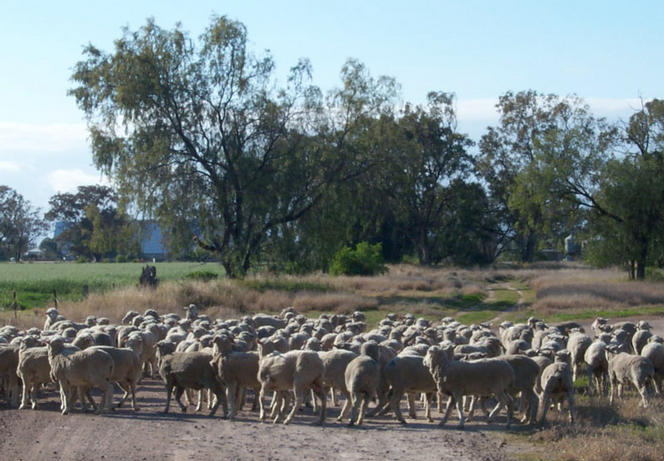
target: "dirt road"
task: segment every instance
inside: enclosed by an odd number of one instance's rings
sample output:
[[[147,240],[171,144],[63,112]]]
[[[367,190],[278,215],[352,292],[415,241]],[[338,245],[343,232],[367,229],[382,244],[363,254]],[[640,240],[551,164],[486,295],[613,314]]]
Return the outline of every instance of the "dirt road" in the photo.
[[[24,461],[45,460],[204,460],[209,459],[240,460],[293,460],[324,459],[369,461],[399,459],[436,460],[504,460],[511,459],[503,447],[503,421],[489,425],[480,420],[467,424],[464,431],[455,430],[455,417],[443,428],[423,420],[414,421],[403,427],[389,417],[369,418],[361,428],[349,428],[335,421],[340,409],[330,408],[326,425],[322,428],[313,424],[315,419],[309,408],[298,414],[291,425],[259,423],[257,415],[246,408],[234,422],[221,419],[221,407],[217,416],[210,418],[201,414],[182,414],[177,407],[169,416],[158,413],[163,409],[165,392],[159,381],[145,380],[138,393],[140,411],[135,414],[127,407],[106,415],[83,414],[79,409],[66,416],[59,414],[59,401],[54,391],[42,397],[38,410],[10,410],[0,407],[0,460]]]

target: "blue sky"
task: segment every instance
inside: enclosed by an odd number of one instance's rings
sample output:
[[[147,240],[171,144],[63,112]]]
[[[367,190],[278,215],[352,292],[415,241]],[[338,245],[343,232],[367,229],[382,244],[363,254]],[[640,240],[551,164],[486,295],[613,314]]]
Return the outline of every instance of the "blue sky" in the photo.
[[[227,15],[246,24],[253,51],[271,50],[281,76],[302,56],[312,60],[314,82],[326,91],[338,84],[339,71],[346,58],[353,57],[366,64],[373,75],[391,75],[401,84],[403,100],[420,104],[431,89],[457,93],[459,128],[477,141],[488,125],[496,125],[495,99],[507,91],[534,90],[562,95],[574,93],[584,98],[598,115],[626,119],[639,105],[639,98],[664,97],[664,3],[660,1],[408,1],[194,1],[117,1],[111,2],[3,0],[0,6],[0,63],[0,182],[16,189],[35,205],[46,210],[48,198],[58,191],[73,191],[77,186],[102,180],[92,165],[84,121],[72,98],[67,96],[72,68],[81,57],[82,47],[89,42],[108,52],[124,25],[136,30],[151,16],[161,27],[170,28],[178,22],[195,37],[201,33],[214,13]]]

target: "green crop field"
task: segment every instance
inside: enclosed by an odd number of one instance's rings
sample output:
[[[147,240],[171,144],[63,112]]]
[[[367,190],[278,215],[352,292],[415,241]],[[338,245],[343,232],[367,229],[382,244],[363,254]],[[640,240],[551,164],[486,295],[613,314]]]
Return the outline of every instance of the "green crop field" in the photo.
[[[61,300],[77,300],[83,297],[84,286],[87,285],[90,292],[98,292],[137,284],[144,264],[140,263],[26,263],[22,264],[10,263],[0,263],[0,308],[12,307],[13,300],[13,292],[16,291],[18,304],[23,308],[41,307],[52,302],[54,289]],[[165,281],[192,278],[208,278],[224,275],[223,267],[216,263],[178,262],[155,263],[158,280]]]

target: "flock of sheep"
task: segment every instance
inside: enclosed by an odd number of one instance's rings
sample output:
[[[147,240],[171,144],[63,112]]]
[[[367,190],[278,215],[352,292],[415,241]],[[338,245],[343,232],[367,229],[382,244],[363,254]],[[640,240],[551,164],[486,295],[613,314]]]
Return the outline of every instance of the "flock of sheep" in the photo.
[[[229,320],[211,320],[190,304],[185,315],[129,312],[117,326],[105,318],[88,317],[83,324],[62,318],[54,307],[49,309],[43,331],[36,328],[22,331],[12,326],[0,327],[0,391],[9,406],[37,408],[37,395],[44,385],[58,383],[62,414],[70,412],[78,400],[85,411],[89,402],[97,413],[113,408],[113,384],[117,384],[125,393],[116,406],[120,407],[131,395],[132,409],[137,410],[136,387],[143,374],[162,376],[167,395],[164,412],[168,412],[173,392],[182,412],[187,411],[182,396],[200,412],[205,400],[212,416],[221,403],[225,417],[235,418],[247,399],[247,388],[253,391],[253,410],[260,409],[260,420],[289,423],[304,404],[311,405],[324,423],[328,398],[337,406],[339,393],[345,398],[338,420],[360,425],[366,417],[392,412],[397,421],[406,424],[400,408],[402,397],[407,396],[409,418],[416,418],[416,399],[421,399],[429,422],[435,397],[444,424],[455,407],[461,427],[472,418],[475,407],[494,406],[487,415],[488,423],[505,408],[507,428],[517,412],[523,424],[544,424],[548,408],[555,403],[561,412],[565,399],[570,422],[574,421],[574,382],[581,366],[587,369],[590,393],[608,394],[612,404],[616,390],[620,398],[624,386],[633,386],[640,394],[643,406],[647,406],[653,389],[660,394],[664,363],[663,339],[651,333],[647,322],[611,324],[598,317],[592,325],[592,338],[576,323],[549,326],[531,317],[526,324],[502,323],[496,333],[487,325],[464,325],[448,317],[437,323],[409,315],[389,314],[370,332],[361,311],[350,315],[322,315],[317,320],[308,319],[289,307],[276,316],[262,314]],[[98,405],[90,393],[95,387],[104,393]]]

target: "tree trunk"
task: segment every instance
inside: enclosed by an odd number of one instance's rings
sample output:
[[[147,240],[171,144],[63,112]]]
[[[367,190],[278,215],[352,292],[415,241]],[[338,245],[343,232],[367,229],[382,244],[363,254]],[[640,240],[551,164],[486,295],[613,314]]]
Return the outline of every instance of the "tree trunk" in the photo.
[[[522,250],[522,262],[533,262],[534,260],[537,241],[537,235],[533,232],[529,232],[526,240],[525,245]]]
[[[639,255],[636,261],[636,280],[644,280],[646,275],[647,253],[648,253],[647,244],[642,243],[642,247]]]

